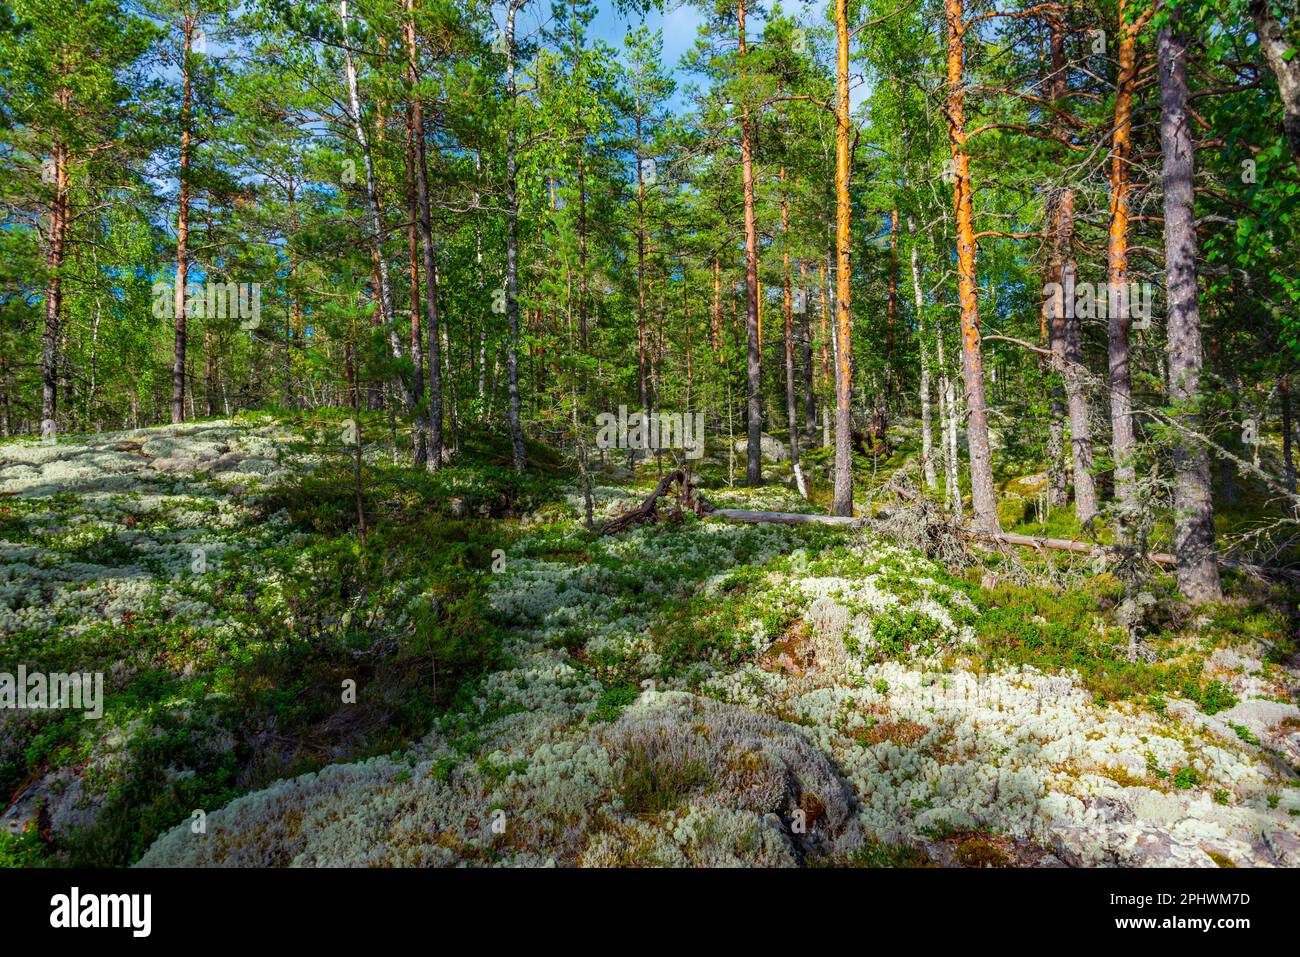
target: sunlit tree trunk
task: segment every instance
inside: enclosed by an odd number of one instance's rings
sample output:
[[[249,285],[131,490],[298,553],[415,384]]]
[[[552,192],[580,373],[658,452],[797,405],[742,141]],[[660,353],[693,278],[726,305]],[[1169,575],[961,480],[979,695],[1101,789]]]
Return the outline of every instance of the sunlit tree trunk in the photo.
[[[56,424],[58,393],[59,348],[62,305],[62,269],[65,257],[68,222],[69,152],[64,142],[55,142],[51,158],[54,195],[50,208],[46,265],[48,275],[45,292],[45,320],[43,333],[41,373],[42,377],[42,435],[52,435]],[[58,95],[60,106],[65,110],[71,97],[65,87]]]
[[[952,163],[957,234],[957,257],[963,369],[967,409],[967,429],[974,528],[991,533],[1000,531],[992,472],[975,268],[976,246],[973,222],[973,202],[964,112],[964,87],[963,72],[965,23],[962,0],[945,0],[948,35],[948,73],[947,118]]]
[[[781,205],[783,280],[783,302],[786,396],[786,402],[792,469],[800,494],[806,498],[808,493],[799,459],[799,443],[800,437],[798,415],[793,312],[793,292],[788,245],[789,231],[789,207],[786,189],[786,170],[783,166],[779,172],[782,186]]]
[[[803,305],[801,327],[802,343],[802,387],[804,402],[805,432],[812,437],[816,424],[816,409],[813,382],[814,368],[812,341],[811,308],[809,293],[808,269],[806,261],[801,261],[800,268],[803,295],[802,300]]]
[[[183,43],[181,61],[182,98],[180,114],[180,144],[178,186],[177,240],[177,267],[174,294],[174,345],[173,352],[171,421],[176,424],[185,420],[185,407],[187,323],[186,305],[188,224],[190,197],[189,171],[192,135],[191,124],[193,94],[191,53],[195,22],[192,16],[187,13],[182,24]]]
[[[1139,33],[1151,14],[1145,13],[1131,24],[1125,22],[1126,0],[1119,0],[1118,14],[1119,22],[1118,71],[1112,137],[1110,187],[1110,221],[1108,241],[1108,281],[1112,290],[1128,289],[1128,234],[1130,174],[1129,165],[1132,137],[1132,104],[1138,73],[1137,52]],[[1121,535],[1133,504],[1136,475],[1134,461],[1136,443],[1132,409],[1132,390],[1130,364],[1130,318],[1128,309],[1111,309],[1108,314],[1108,361],[1115,497],[1120,507]]]
[[[646,317],[646,290],[644,204],[645,187],[643,169],[644,164],[642,134],[642,106],[638,100],[636,112],[636,151],[637,199],[637,325],[638,347],[638,384],[640,409],[647,410],[649,406],[649,390],[648,327]]]
[[[899,213],[897,209],[893,209],[890,214],[889,253],[889,271],[887,295],[886,346],[885,353],[885,396],[892,395],[897,384],[894,357],[898,296],[898,268],[897,255],[899,220]],[[878,407],[883,407],[886,401],[882,398],[877,403]]]
[[[751,118],[747,104],[741,107],[741,148],[744,224],[747,350],[747,448],[746,483],[752,486],[761,485],[761,441],[763,428],[761,394],[761,336],[759,313],[758,258]],[[739,69],[744,73],[747,45],[744,0],[738,0]]]
[[[851,516],[853,511],[852,431],[851,410],[851,366],[850,263],[851,241],[849,91],[849,35],[846,0],[835,0],[834,14],[837,38],[836,166],[835,173],[836,199],[836,398],[835,461],[832,515]]]
[[[715,352],[720,348],[721,322],[721,288],[720,257],[715,253],[713,265],[713,299],[711,319],[711,341],[712,347]]]

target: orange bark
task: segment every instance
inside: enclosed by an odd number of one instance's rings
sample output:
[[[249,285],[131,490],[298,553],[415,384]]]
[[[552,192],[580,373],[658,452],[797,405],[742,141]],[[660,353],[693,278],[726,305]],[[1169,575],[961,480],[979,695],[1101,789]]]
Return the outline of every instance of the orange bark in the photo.
[[[962,337],[963,372],[968,412],[968,436],[973,510],[977,529],[986,532],[1000,532],[991,467],[975,266],[976,251],[969,155],[966,150],[967,134],[964,115],[964,91],[963,80],[965,21],[962,0],[944,0],[948,34],[948,79],[947,118],[952,164],[957,241],[960,322]]]
[[[847,0],[835,0],[835,17],[837,41],[836,169],[835,174],[836,195],[837,297],[836,333],[839,346],[836,365],[836,436],[835,469],[832,514],[843,516],[852,515],[851,402],[851,376],[850,251],[851,237],[849,181],[850,174],[849,99],[848,77],[849,61],[849,35],[847,15]]]
[[[1147,10],[1132,24],[1125,23],[1125,0],[1119,0],[1118,13],[1120,34],[1110,181],[1110,223],[1108,241],[1108,281],[1113,289],[1127,288],[1130,171],[1129,167],[1132,135],[1132,103],[1138,75],[1137,50],[1139,33],[1153,13]],[[1123,503],[1132,499],[1136,474],[1132,459],[1135,442],[1135,433],[1132,417],[1130,357],[1130,318],[1125,311],[1109,317],[1108,339],[1109,379],[1111,394],[1112,450],[1115,463],[1115,489],[1117,498]]]
[[[747,354],[747,453],[746,484],[753,486],[761,484],[761,435],[762,429],[761,382],[761,320],[758,281],[758,258],[751,118],[747,105],[742,107],[741,126],[741,148],[744,218]],[[737,8],[739,57],[742,71],[747,53],[746,22],[745,0],[738,0]]]

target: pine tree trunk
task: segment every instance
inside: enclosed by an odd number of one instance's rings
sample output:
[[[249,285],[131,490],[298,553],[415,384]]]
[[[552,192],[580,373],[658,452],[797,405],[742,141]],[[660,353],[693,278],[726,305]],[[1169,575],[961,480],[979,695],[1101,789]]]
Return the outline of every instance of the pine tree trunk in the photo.
[[[782,185],[781,205],[783,276],[783,305],[786,391],[786,406],[792,469],[799,493],[807,499],[808,493],[799,460],[800,440],[798,414],[793,309],[793,292],[788,245],[789,227],[789,204],[785,188],[786,171],[783,166],[779,172]]]
[[[851,412],[851,363],[850,266],[851,240],[849,90],[849,40],[847,0],[835,0],[834,16],[836,25],[837,43],[836,168],[836,328],[836,396],[835,461],[832,515],[851,516],[853,512],[852,429]]]
[[[526,452],[521,423],[521,409],[518,374],[519,328],[517,226],[519,209],[517,191],[516,118],[511,115],[506,138],[506,196],[507,226],[506,230],[507,274],[506,304],[509,338],[507,354],[508,402],[508,419],[512,448],[512,465],[520,472],[526,467]],[[506,37],[507,85],[507,108],[513,111],[517,105],[515,25],[516,14],[520,0],[507,0]]]
[[[417,80],[415,36],[413,14],[413,0],[406,0],[406,16],[404,27],[408,58],[407,80],[412,90],[406,111],[405,169],[407,196],[407,237],[410,345],[412,365],[411,399],[416,409],[423,400],[424,384],[424,363],[420,309],[420,228],[421,220],[416,182],[416,139],[423,136],[414,87]],[[412,418],[412,441],[413,463],[416,468],[425,467],[427,460],[427,449],[425,427],[416,413]]]
[[[173,352],[171,421],[175,424],[185,420],[186,353],[186,304],[188,220],[190,189],[188,173],[190,164],[192,93],[191,52],[194,22],[188,15],[183,24],[183,48],[181,62],[182,79],[181,128],[178,183],[177,266],[174,294],[174,347]]]
[[[646,280],[645,257],[644,197],[645,189],[643,167],[644,162],[642,136],[642,107],[638,100],[636,111],[636,126],[637,224],[637,324],[638,346],[638,384],[639,406],[641,410],[647,410],[649,405],[648,365],[648,328],[646,318]]]
[[[814,376],[814,365],[812,341],[811,308],[809,292],[808,270],[806,260],[800,263],[803,296],[802,301],[803,305],[801,326],[802,344],[802,386],[804,406],[805,431],[811,439],[816,425],[816,407],[813,382]]]
[[[428,386],[429,395],[428,430],[425,463],[426,469],[437,470],[442,464],[444,440],[443,431],[443,383],[437,288],[436,248],[433,240],[428,178],[426,140],[422,101],[417,95],[412,102],[412,119],[414,138],[414,166],[419,229],[425,277],[425,334],[427,338]],[[408,23],[408,67],[413,84],[419,80],[414,25],[414,0],[406,0]],[[413,343],[418,335],[418,319],[413,308],[412,323]],[[414,356],[417,369],[422,366],[424,356]]]
[[[1128,282],[1129,161],[1132,137],[1132,102],[1138,74],[1138,35],[1151,14],[1145,12],[1132,24],[1125,23],[1125,0],[1119,0],[1119,26],[1118,71],[1112,141],[1110,187],[1110,222],[1108,244],[1108,282],[1121,303],[1126,306]],[[1136,442],[1132,408],[1131,351],[1130,339],[1131,319],[1128,308],[1110,310],[1108,321],[1108,361],[1115,498],[1120,507],[1120,536],[1134,506],[1136,474],[1134,461]]]
[[[51,436],[55,433],[58,401],[59,350],[62,303],[62,269],[64,261],[68,219],[69,156],[67,145],[56,141],[52,157],[55,194],[50,210],[49,243],[46,259],[48,277],[45,294],[45,320],[42,344],[42,413],[41,432],[43,436]],[[65,89],[59,93],[60,105],[66,110],[70,93]]]
[[[741,149],[744,225],[747,351],[747,450],[746,481],[749,486],[761,485],[762,479],[761,442],[763,426],[761,392],[761,362],[760,291],[758,285],[758,258],[752,142],[752,125],[748,107],[742,105],[741,122]],[[739,0],[738,7],[739,64],[743,75],[747,49],[745,0]]]
[[[899,212],[895,207],[890,214],[889,253],[889,271],[887,293],[887,302],[884,394],[878,397],[876,403],[877,408],[883,408],[889,396],[894,394],[897,387],[894,357],[898,296],[898,269],[897,254],[899,219]]]
[[[1160,128],[1163,160],[1164,230],[1168,306],[1167,339],[1172,414],[1185,429],[1200,433],[1200,377],[1203,357],[1199,318],[1194,217],[1194,158],[1188,106],[1187,61],[1188,37],[1182,33],[1176,11],[1170,24],[1158,34],[1158,67],[1161,103]],[[1209,463],[1204,445],[1180,436],[1174,451],[1176,480],[1174,499],[1175,550],[1179,588],[1192,601],[1216,600],[1221,594],[1215,549]]]
[[[965,22],[962,0],[945,0],[948,35],[948,76],[947,119],[952,157],[957,235],[957,256],[962,347],[962,362],[967,408],[967,433],[970,468],[974,530],[985,533],[998,533],[1000,529],[992,471],[979,317],[975,266],[976,248],[973,220],[973,199],[968,155],[965,149],[964,87],[963,72]]]

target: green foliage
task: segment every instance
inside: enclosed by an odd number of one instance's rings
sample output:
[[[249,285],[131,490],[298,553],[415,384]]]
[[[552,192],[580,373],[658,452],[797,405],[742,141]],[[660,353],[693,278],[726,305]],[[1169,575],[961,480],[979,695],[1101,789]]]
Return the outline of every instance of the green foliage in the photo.
[[[591,721],[609,722],[617,719],[624,709],[635,701],[638,695],[637,689],[629,685],[616,685],[605,690],[598,700],[597,704],[590,717]]]
[[[1137,697],[1148,699],[1154,709],[1163,712],[1167,695],[1175,694],[1193,701],[1207,714],[1215,714],[1237,703],[1229,688],[1217,679],[1206,680],[1202,672],[1203,653],[1187,656],[1170,647],[1165,657],[1152,661],[1127,659],[1127,640],[1121,629],[1106,623],[1100,602],[1113,600],[1112,584],[1099,580],[1093,590],[1066,591],[1001,584],[987,595],[988,607],[983,609],[975,625],[981,653],[990,667],[999,663],[1032,665],[1045,671],[1076,670],[1085,686],[1100,701]]]
[[[871,650],[871,661],[902,660],[914,655],[927,656],[935,654],[941,645],[943,637],[943,627],[933,616],[908,608],[883,613],[872,620],[871,633],[874,644]]]
[[[1260,742],[1258,738],[1244,725],[1229,722],[1230,726],[1239,739],[1249,744],[1258,746]]]
[[[45,847],[38,833],[31,828],[18,834],[13,834],[0,829],[0,868],[27,868],[45,866]]]
[[[1178,769],[1174,775],[1173,782],[1175,787],[1186,790],[1198,786],[1202,783],[1201,774],[1194,768],[1189,766]]]
[[[708,785],[712,779],[706,765],[699,759],[681,756],[665,750],[643,745],[630,748],[625,754],[618,773],[617,792],[626,810],[641,816],[650,816],[673,809],[683,802],[692,792]]]

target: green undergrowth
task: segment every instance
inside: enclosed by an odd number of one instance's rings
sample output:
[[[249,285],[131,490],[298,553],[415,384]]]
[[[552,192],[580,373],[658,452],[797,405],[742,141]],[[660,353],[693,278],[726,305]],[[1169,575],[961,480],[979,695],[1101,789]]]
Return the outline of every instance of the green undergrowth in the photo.
[[[24,727],[21,754],[0,766],[0,789],[8,793],[59,770],[77,771],[102,810],[94,827],[51,842],[43,830],[0,839],[0,866],[43,862],[112,867],[133,862],[162,830],[249,791],[329,763],[400,751],[439,724],[458,753],[438,774],[474,757],[487,725],[520,706],[502,700],[471,708],[484,675],[509,665],[508,640],[516,630],[537,628],[603,689],[586,721],[615,722],[650,680],[708,692],[708,677],[758,663],[773,647],[797,649],[810,628],[797,578],[839,578],[885,594],[896,604],[871,614],[871,646],[846,648],[869,664],[925,657],[947,668],[1029,666],[1049,673],[1074,672],[1099,703],[1129,699],[1160,713],[1170,697],[1186,698],[1211,715],[1236,703],[1229,686],[1204,668],[1214,649],[1248,642],[1266,649],[1266,670],[1296,654],[1293,596],[1234,574],[1225,575],[1226,600],[1191,612],[1178,598],[1171,576],[1155,576],[1143,586],[1154,598],[1142,627],[1142,657],[1129,661],[1129,636],[1114,618],[1124,587],[1107,572],[1051,585],[1068,556],[1017,555],[1035,585],[989,580],[1002,570],[997,554],[972,553],[970,567],[949,569],[860,534],[822,526],[735,526],[693,517],[608,537],[583,529],[566,504],[575,480],[551,449],[529,444],[534,467],[520,474],[509,468],[509,443],[490,431],[468,434],[454,463],[433,473],[394,463],[380,440],[395,429],[383,415],[339,411],[286,416],[318,466],[240,504],[248,511],[230,537],[240,545],[221,554],[204,575],[179,574],[143,612],[72,628],[13,633],[4,639],[15,657],[48,670],[104,671],[112,675],[103,720],[89,731],[79,715],[52,713]],[[140,560],[118,536],[85,521],[85,507],[76,494],[0,501],[0,539],[19,545],[35,543],[69,561],[120,569]],[[660,765],[651,752],[630,756],[618,785],[626,806],[636,814],[659,815],[709,783],[707,767]],[[182,522],[216,520],[219,506],[190,479],[168,485],[185,501],[161,502],[133,528],[168,535]],[[873,842],[845,865],[922,866],[924,853]],[[858,482],[882,482],[915,454],[905,441],[890,459],[856,461]],[[337,438],[347,416],[356,414],[363,443],[361,534],[352,451]],[[1067,507],[1039,525],[1023,512],[1016,530],[1068,538],[1081,533]],[[535,573],[583,615],[547,617],[556,606],[532,606]],[[716,489],[721,502],[791,501],[788,488]],[[959,645],[920,606],[937,602],[975,641]],[[184,620],[171,611],[180,602],[205,602],[221,627]],[[636,503],[656,477],[644,468],[626,504]],[[726,484],[716,462],[697,473],[713,487]],[[493,605],[500,592],[518,601],[513,619]],[[818,474],[827,449],[804,456]],[[862,613],[851,588],[842,599],[854,614]],[[1185,774],[1173,786],[1199,786]],[[343,698],[354,681],[356,702]]]
[[[459,707],[479,677],[500,666],[504,632],[486,600],[493,554],[518,536],[517,524],[477,515],[522,515],[560,500],[554,482],[536,471],[522,475],[473,459],[435,474],[368,460],[362,474],[366,537],[359,536],[352,471],[343,455],[326,455],[318,468],[261,496],[248,519],[252,529],[280,515],[275,536],[241,536],[245,546],[223,553],[202,576],[182,574],[142,613],[94,623],[75,634],[20,632],[6,636],[11,650],[45,670],[103,671],[108,674],[103,721],[87,722],[73,712],[51,712],[32,722],[25,747],[16,759],[0,765],[0,788],[7,792],[61,768],[80,769],[91,798],[101,807],[93,826],[38,846],[43,858],[76,866],[120,866],[136,860],[157,834],[200,809],[212,810],[246,791],[338,761],[388,753],[427,733],[439,715]],[[0,518],[8,541],[19,540],[20,512],[54,508],[74,526],[79,506],[75,496],[8,503]],[[89,537],[63,550],[72,559],[112,566],[131,560],[122,545]],[[222,627],[171,621],[169,606],[191,599],[209,604]],[[35,838],[25,837],[0,849],[0,863],[29,858]],[[457,495],[467,503],[468,518],[452,518],[448,502]],[[167,533],[165,513],[149,519]]]

